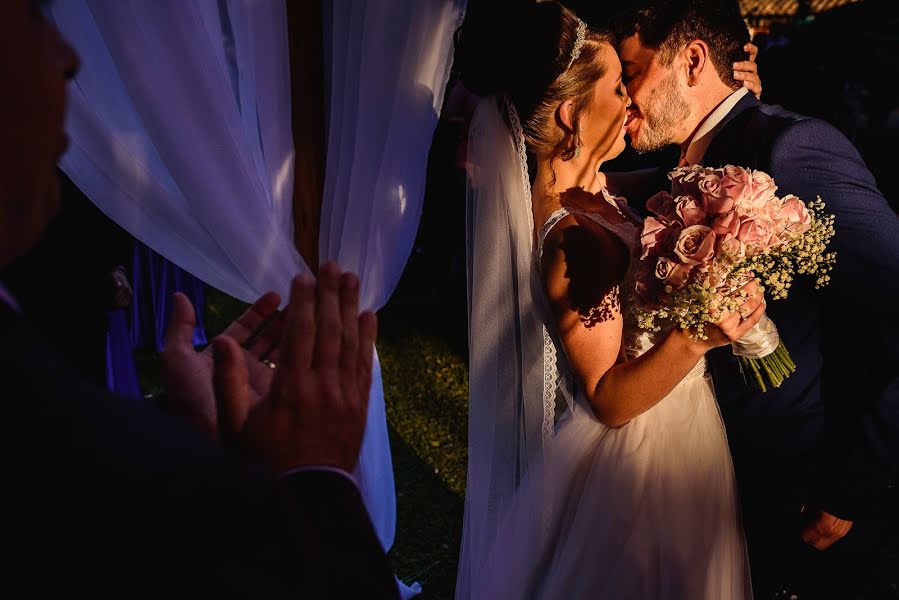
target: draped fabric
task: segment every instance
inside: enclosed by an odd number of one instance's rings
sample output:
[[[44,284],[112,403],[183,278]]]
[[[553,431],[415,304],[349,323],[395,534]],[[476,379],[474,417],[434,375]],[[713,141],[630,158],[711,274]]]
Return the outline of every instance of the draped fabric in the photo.
[[[365,308],[378,309],[386,303],[398,282],[412,247],[421,215],[428,151],[442,102],[452,60],[453,34],[461,21],[465,0],[336,0],[325,7],[325,24],[326,83],[329,89],[326,175],[321,220],[320,253],[323,258],[337,260],[343,267],[362,274],[361,303]]]
[[[489,96],[480,100],[471,122],[468,141],[468,157],[472,165],[468,181],[467,231],[469,340],[469,448],[463,534],[455,596],[457,600],[483,599],[484,581],[489,579],[488,558],[522,481],[533,472],[539,472],[553,432],[553,412],[559,380],[555,352],[543,323],[547,312],[535,259],[533,214],[531,208],[531,184],[528,173],[524,140],[517,114],[509,101]],[[532,487],[534,498],[542,498],[541,479],[533,476]],[[530,515],[539,526],[542,522],[543,511]]]
[[[322,260],[332,260],[361,275],[360,302],[364,308],[377,310],[387,302],[399,280],[412,248],[422,210],[428,151],[440,111],[452,61],[453,35],[462,18],[465,0],[334,0],[324,6],[325,74],[328,103],[327,156],[319,244]],[[369,422],[359,466],[378,487],[394,489],[385,419]],[[378,504],[382,511],[370,513],[386,547],[392,546],[395,505]],[[376,360],[370,411],[384,412],[384,400],[379,365]],[[406,597],[418,590],[418,585],[401,590]],[[387,462],[376,461],[386,455],[378,450],[381,443],[386,451]]]
[[[67,129],[72,142],[60,165],[65,172],[107,215],[148,246],[202,280],[242,300],[251,301],[270,288],[286,295],[291,275],[309,271],[294,247],[290,217],[293,169],[286,25],[283,4],[276,2],[189,0],[73,0],[50,5],[51,18],[80,54],[84,66],[71,87]]]
[[[196,319],[192,342],[196,346],[204,345],[208,343],[203,325],[205,316],[205,287],[202,282],[137,240],[134,245],[131,271],[133,297],[128,309],[129,334],[132,348],[146,348],[161,352],[164,346],[165,329],[172,311],[172,295],[176,292],[183,292],[195,307]]]
[[[295,249],[292,230],[293,150],[285,3],[275,0],[72,0],[50,5],[49,16],[82,57],[83,68],[72,84],[67,129],[72,142],[60,165],[82,191],[111,218],[152,249],[205,282],[241,300],[250,301],[269,289],[287,295],[291,276],[310,270]],[[428,150],[451,66],[452,36],[462,17],[465,0],[332,0],[323,9],[328,147],[320,237],[321,260],[337,260],[344,269],[360,273],[363,307],[377,310],[388,300],[408,260],[421,212]],[[392,544],[395,524],[395,497],[379,369],[373,386],[368,424],[357,474],[372,520],[386,549]]]
[[[106,384],[109,389],[125,397],[138,399],[142,397],[142,391],[140,387],[134,359],[127,316],[124,309],[117,309],[108,312],[109,328],[106,339],[106,355],[107,375]]]

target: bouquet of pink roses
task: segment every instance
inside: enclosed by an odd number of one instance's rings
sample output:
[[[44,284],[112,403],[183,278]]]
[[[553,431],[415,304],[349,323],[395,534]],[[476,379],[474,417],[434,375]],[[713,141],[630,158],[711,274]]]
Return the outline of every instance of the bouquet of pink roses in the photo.
[[[794,195],[777,197],[775,181],[766,173],[729,165],[717,170],[696,165],[671,171],[672,193],[661,192],[650,198],[646,206],[653,215],[645,220],[641,238],[642,254],[637,267],[634,310],[641,328],[658,331],[664,322],[695,330],[697,336],[704,338],[704,324],[718,321],[722,312],[737,310],[743,292],[736,292],[753,277],[771,299],[786,299],[794,274],[816,276],[815,288],[826,285],[836,257],[824,251],[833,235],[833,216],[823,214],[824,203],[819,198],[807,204]],[[796,368],[770,320],[764,317],[746,336],[733,346],[744,372],[764,392],[769,385],[776,387]]]

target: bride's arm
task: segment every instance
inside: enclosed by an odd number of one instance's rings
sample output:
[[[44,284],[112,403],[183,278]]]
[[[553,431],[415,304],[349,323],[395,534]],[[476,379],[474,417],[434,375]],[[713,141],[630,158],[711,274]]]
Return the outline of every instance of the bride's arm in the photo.
[[[559,334],[571,367],[600,421],[610,426],[620,426],[649,409],[666,396],[690,371],[708,350],[740,338],[757,322],[764,310],[760,294],[747,300],[742,313],[750,315],[741,321],[738,313],[730,313],[714,327],[706,327],[707,340],[693,340],[687,332],[673,330],[645,354],[630,360],[620,358],[623,325],[618,288],[627,269],[628,254],[623,245],[604,229],[570,216],[558,224],[546,238],[542,263],[543,282],[557,323]]]

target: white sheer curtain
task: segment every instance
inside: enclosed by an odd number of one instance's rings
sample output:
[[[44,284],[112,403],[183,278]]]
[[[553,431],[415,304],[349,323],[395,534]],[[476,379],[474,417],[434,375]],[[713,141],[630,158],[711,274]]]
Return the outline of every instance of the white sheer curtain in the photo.
[[[248,302],[270,288],[286,296],[291,276],[309,270],[294,247],[292,225],[293,153],[285,2],[274,0],[68,0],[50,5],[49,15],[82,56],[83,68],[72,85],[67,126],[72,145],[60,163],[65,172],[106,214],[151,248],[214,287]],[[395,288],[410,253],[421,213],[427,156],[451,64],[453,32],[461,20],[465,0],[324,0],[328,150],[320,236],[321,257],[361,274],[363,306],[375,309],[383,306]],[[385,549],[394,543],[395,494],[379,369],[373,386],[369,418],[358,475],[368,509]]]
[[[421,213],[428,151],[441,106],[452,60],[453,34],[461,21],[465,0],[333,0],[325,13],[326,51],[330,51],[328,150],[319,253],[362,275],[362,305],[378,309],[386,303],[400,277],[412,247]]]
[[[336,0],[325,2],[324,19],[328,119],[326,172],[320,234],[320,254],[361,275],[361,301],[365,308],[379,309],[386,303],[398,282],[410,254],[421,215],[428,151],[441,106],[452,61],[453,35],[463,16],[465,0]],[[376,486],[393,489],[393,472],[376,445],[387,439],[386,421],[370,422],[363,445],[362,467]],[[384,511],[371,514],[385,547],[392,546],[396,505],[378,504]],[[383,389],[380,384],[380,368],[376,363],[376,384],[373,388],[370,410],[384,411]],[[419,587],[401,590],[407,597]]]
[[[290,277],[308,269],[294,247],[291,220],[293,149],[290,124],[290,85],[284,5],[279,2],[192,0],[69,0],[51,5],[51,16],[82,57],[83,68],[71,87],[68,127],[72,145],[60,164],[68,175],[106,214],[147,245],[202,280],[242,300],[249,301],[272,288],[286,297]]]

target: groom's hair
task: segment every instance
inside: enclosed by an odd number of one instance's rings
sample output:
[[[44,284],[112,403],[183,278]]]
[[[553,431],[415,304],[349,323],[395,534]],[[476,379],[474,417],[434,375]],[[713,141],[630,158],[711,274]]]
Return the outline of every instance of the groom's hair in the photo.
[[[615,18],[615,33],[619,40],[639,33],[642,45],[654,48],[658,51],[657,57],[662,65],[670,65],[677,53],[693,40],[702,40],[708,45],[711,60],[717,74],[724,83],[736,90],[742,85],[733,78],[732,63],[748,59],[743,47],[749,40],[749,32],[741,16],[737,0],[635,0]]]

